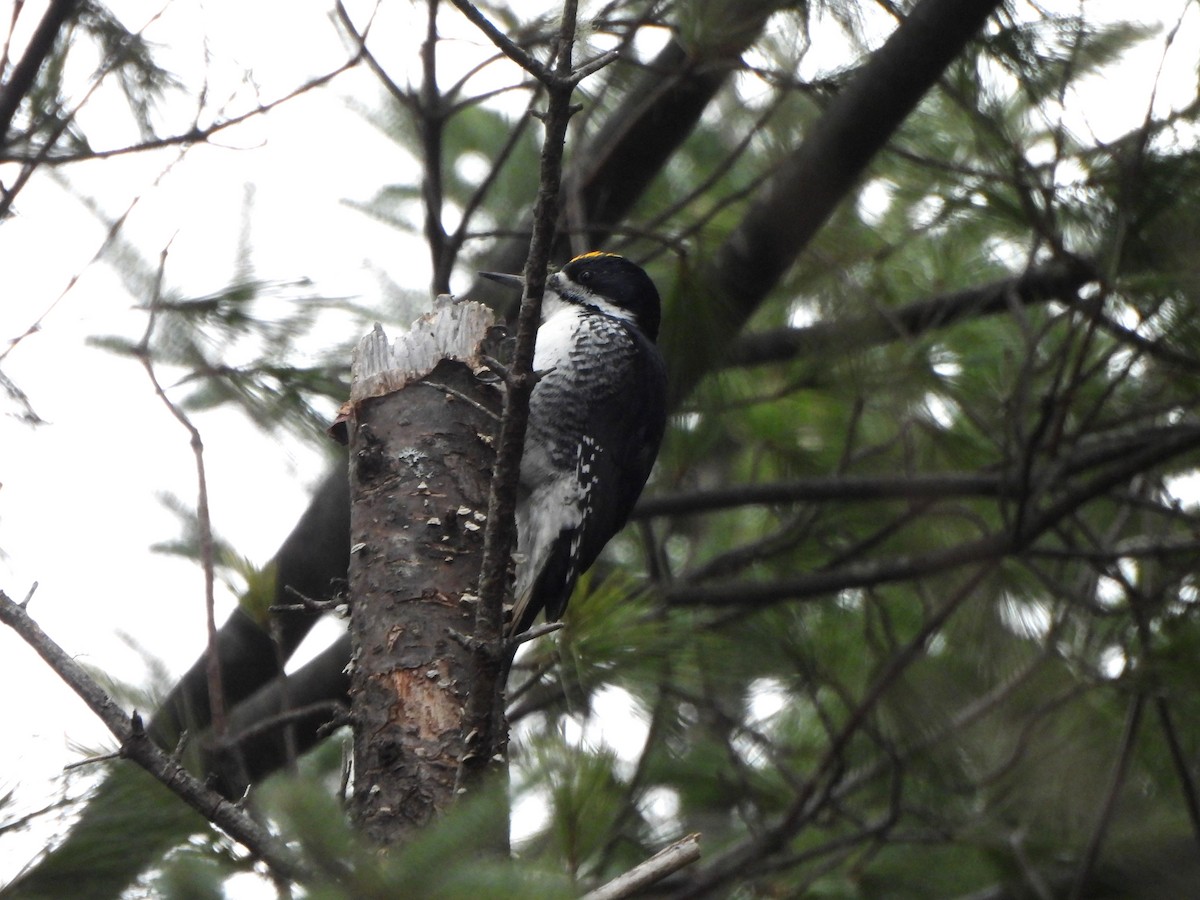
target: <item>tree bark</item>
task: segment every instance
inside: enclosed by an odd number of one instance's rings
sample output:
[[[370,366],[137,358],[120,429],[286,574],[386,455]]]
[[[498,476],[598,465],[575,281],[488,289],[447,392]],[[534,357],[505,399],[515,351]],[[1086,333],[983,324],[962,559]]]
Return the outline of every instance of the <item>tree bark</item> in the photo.
[[[381,845],[397,845],[444,810],[453,801],[455,779],[464,742],[462,720],[469,685],[471,657],[468,642],[458,636],[471,633],[491,467],[498,391],[475,378],[480,344],[492,315],[481,306],[467,303],[443,307],[387,351],[384,369],[371,368],[369,359],[386,341],[380,328],[363,342],[356,365],[349,422],[351,506],[351,699],[354,730],[354,786],[350,813],[368,840]],[[447,352],[438,333],[461,343]],[[428,363],[411,359],[415,347],[417,357],[429,351]]]

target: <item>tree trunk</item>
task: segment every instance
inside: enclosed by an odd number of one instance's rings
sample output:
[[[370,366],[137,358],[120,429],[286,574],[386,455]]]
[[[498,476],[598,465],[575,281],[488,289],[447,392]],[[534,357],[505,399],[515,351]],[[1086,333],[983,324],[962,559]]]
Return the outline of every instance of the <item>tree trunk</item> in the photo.
[[[446,304],[389,347],[380,328],[363,340],[356,361],[349,420],[351,507],[351,696],[354,731],[354,781],[351,816],[368,839],[383,846],[400,843],[450,805],[463,744],[462,714],[470,681],[471,654],[464,637],[471,633],[493,451],[492,442],[500,393],[475,377],[481,343],[491,322],[491,313],[476,304]]]

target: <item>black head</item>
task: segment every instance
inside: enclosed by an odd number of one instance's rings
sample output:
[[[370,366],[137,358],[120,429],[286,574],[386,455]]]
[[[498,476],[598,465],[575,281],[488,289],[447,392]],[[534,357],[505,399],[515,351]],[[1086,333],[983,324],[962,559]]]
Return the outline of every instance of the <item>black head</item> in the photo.
[[[603,312],[609,306],[633,319],[643,333],[653,342],[657,339],[661,315],[659,294],[652,281],[642,268],[624,258],[614,254],[595,251],[575,257],[558,273],[551,277],[549,285],[566,301],[596,308]]]

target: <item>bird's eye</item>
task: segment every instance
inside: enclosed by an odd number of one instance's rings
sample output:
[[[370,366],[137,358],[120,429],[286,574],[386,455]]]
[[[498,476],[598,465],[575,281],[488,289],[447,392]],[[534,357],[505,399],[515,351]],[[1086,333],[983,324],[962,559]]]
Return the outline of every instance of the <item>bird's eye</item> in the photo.
[[[592,280],[593,274],[590,270],[585,270],[579,274],[578,281],[584,285]]]

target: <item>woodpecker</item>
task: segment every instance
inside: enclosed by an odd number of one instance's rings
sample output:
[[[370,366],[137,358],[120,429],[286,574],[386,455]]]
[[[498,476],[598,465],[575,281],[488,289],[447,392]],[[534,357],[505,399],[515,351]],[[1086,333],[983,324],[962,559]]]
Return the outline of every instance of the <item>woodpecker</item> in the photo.
[[[579,576],[589,569],[609,540],[624,526],[654,464],[665,427],[667,408],[665,364],[656,343],[660,321],[660,297],[651,279],[638,265],[612,253],[592,252],[577,257],[547,279],[532,368],[541,376],[533,390],[521,466],[517,510],[517,565],[509,635],[526,632],[541,611],[549,622],[561,618]],[[524,284],[519,276],[482,273],[491,279],[516,286]]]

